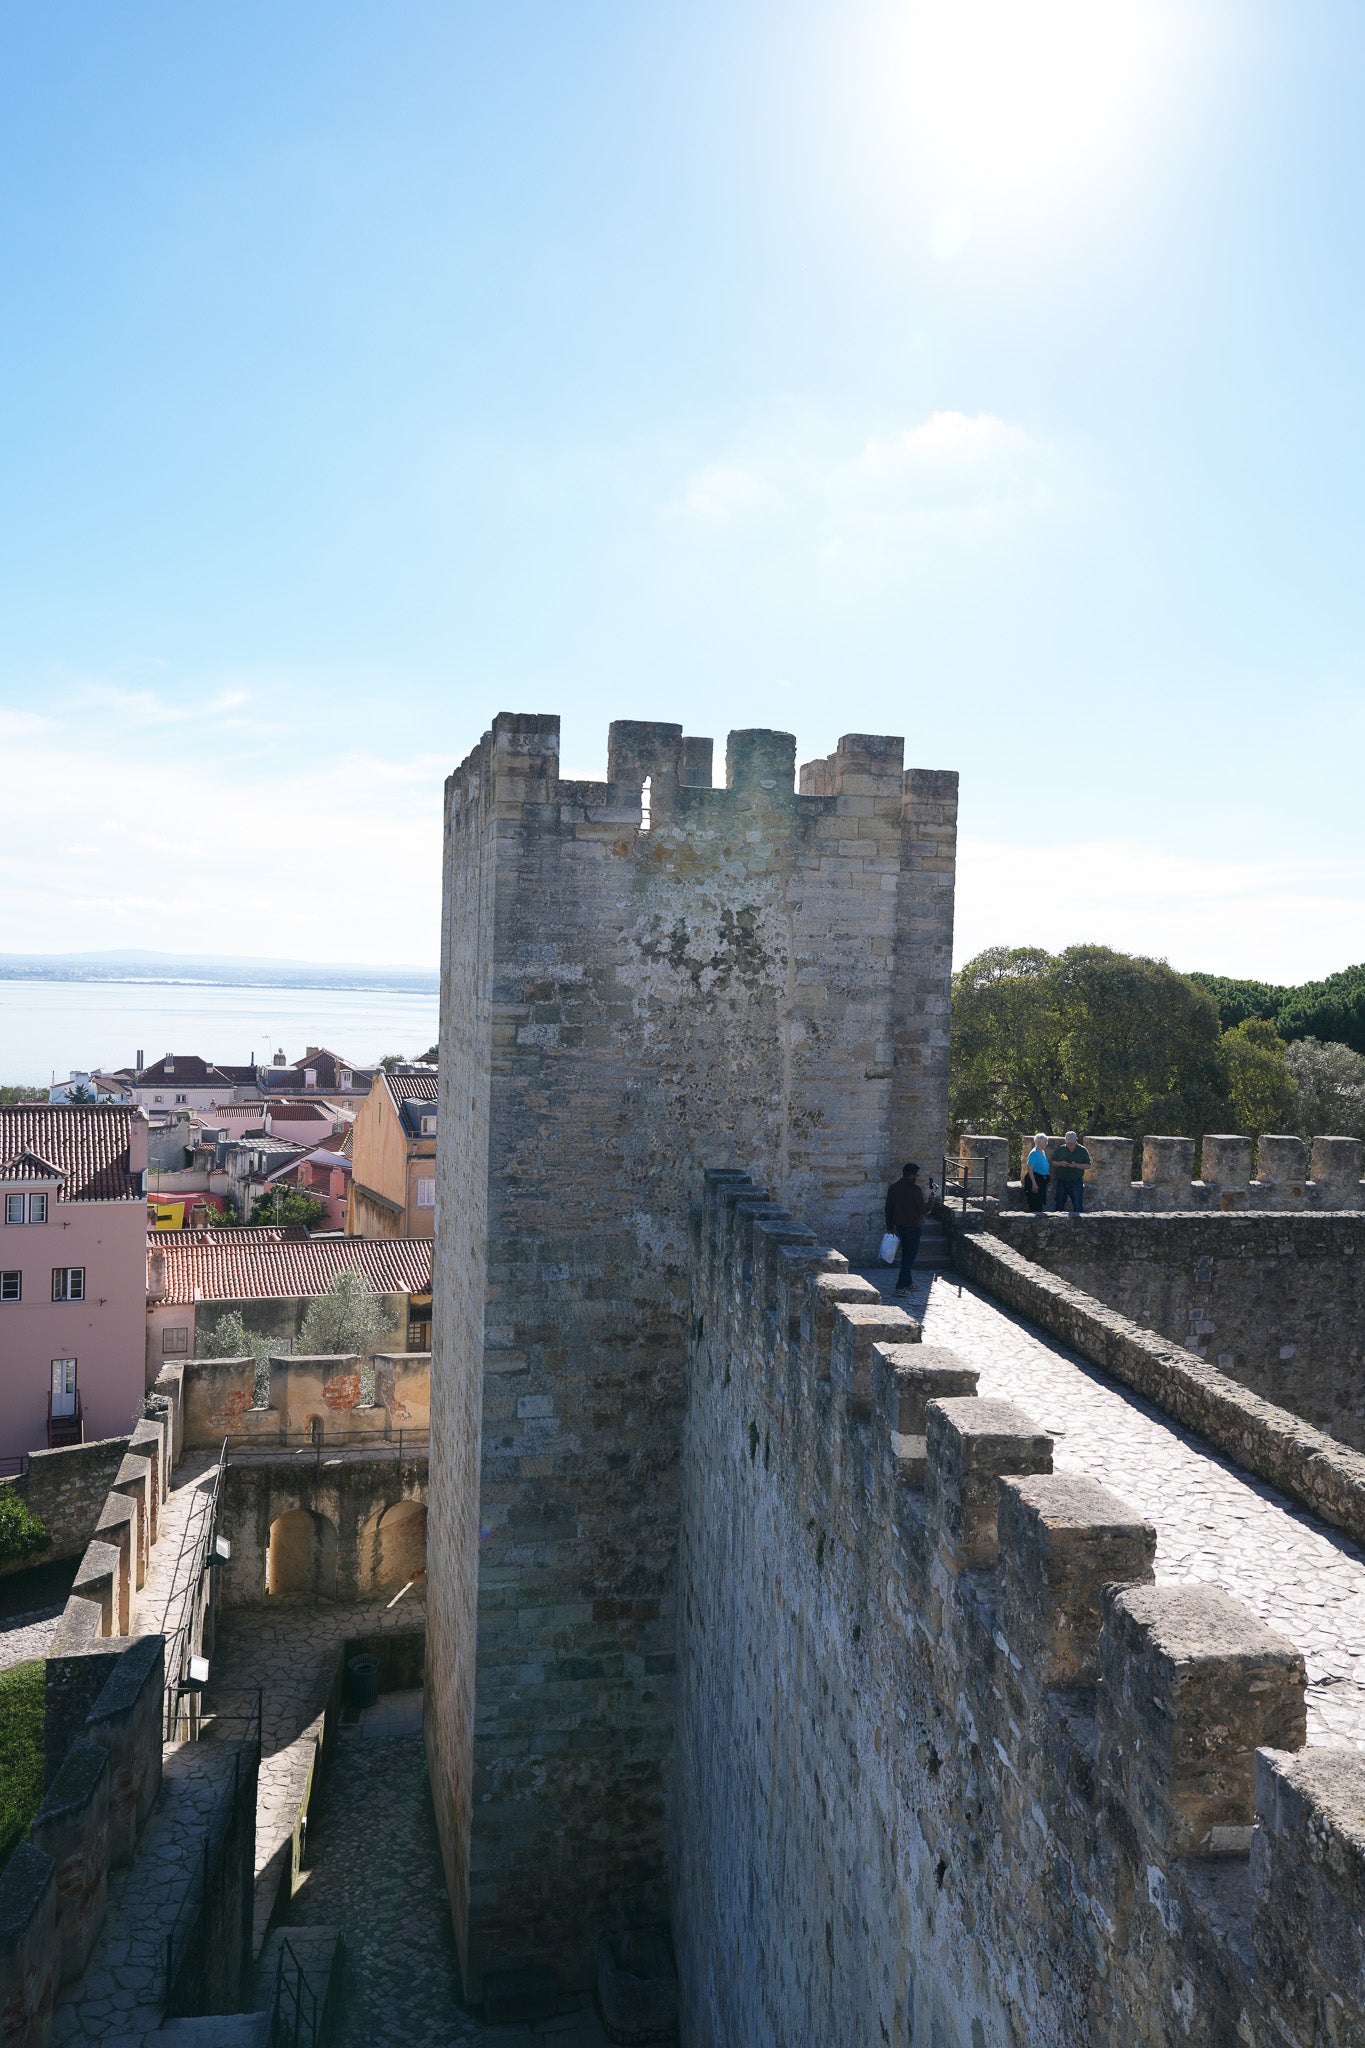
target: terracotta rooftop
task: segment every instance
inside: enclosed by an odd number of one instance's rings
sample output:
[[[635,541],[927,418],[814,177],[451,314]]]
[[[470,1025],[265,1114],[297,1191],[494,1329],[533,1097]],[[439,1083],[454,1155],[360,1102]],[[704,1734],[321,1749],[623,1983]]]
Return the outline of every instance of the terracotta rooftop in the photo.
[[[165,1299],[168,1303],[313,1298],[323,1294],[339,1273],[350,1268],[361,1272],[376,1293],[428,1293],[432,1282],[432,1240],[428,1238],[373,1239],[334,1237],[300,1241],[270,1240],[254,1230],[230,1230],[199,1234],[159,1233],[154,1248],[165,1253]]]
[[[137,1112],[130,1106],[22,1104],[0,1107],[0,1178],[27,1179],[38,1177],[35,1161],[51,1167],[63,1181],[60,1198],[64,1202],[142,1199],[141,1188],[128,1168],[132,1119]]]

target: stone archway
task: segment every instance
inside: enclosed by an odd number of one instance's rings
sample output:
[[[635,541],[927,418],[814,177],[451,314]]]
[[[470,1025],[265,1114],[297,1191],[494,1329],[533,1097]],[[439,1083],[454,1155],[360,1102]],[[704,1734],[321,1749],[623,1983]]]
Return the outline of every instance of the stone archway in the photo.
[[[278,1516],[271,1524],[267,1557],[267,1594],[272,1596],[288,1594],[309,1594],[329,1598],[336,1596],[338,1533],[329,1518],[304,1509],[293,1509]]]
[[[398,1587],[426,1577],[427,1508],[421,1501],[403,1500],[390,1505],[368,1518],[361,1532],[359,1563],[359,1589],[361,1597],[385,1587]]]

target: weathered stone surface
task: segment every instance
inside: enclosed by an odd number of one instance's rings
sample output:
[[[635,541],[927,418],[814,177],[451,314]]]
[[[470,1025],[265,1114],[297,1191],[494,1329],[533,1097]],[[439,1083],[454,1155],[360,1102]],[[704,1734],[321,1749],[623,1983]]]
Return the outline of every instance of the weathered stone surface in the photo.
[[[937,1161],[945,1122],[956,777],[903,769],[900,740],[852,734],[794,790],[791,735],[733,734],[725,790],[697,786],[698,753],[674,725],[634,721],[613,730],[606,784],[560,779],[557,719],[503,715],[448,784],[434,1334],[429,1752],[452,1906],[472,1995],[486,1967],[551,1961],[566,1984],[592,1985],[602,1931],[667,1918],[663,1819],[672,1731],[678,1490],[690,1241],[701,1167],[745,1158],[802,1212],[779,1225],[765,1194],[725,1211],[740,1244],[735,1278],[775,1321],[793,1318],[793,1266],[808,1271],[812,1244],[874,1248],[893,1157]]]
[[[1251,1766],[1256,1743],[1303,1741],[1303,1659],[1296,1647],[1203,1577],[1221,1567],[1264,1606],[1313,1615],[1315,1569],[1335,1655],[1351,1667],[1361,1559],[1154,1415],[965,1290],[937,1281],[925,1320],[926,1352],[944,1337],[982,1369],[982,1385],[1040,1392],[1061,1453],[1137,1471],[1161,1509],[1145,1515],[1079,1470],[997,1476],[1000,1553],[996,1563],[958,1571],[938,1538],[964,1473],[1052,1439],[1010,1401],[930,1400],[923,1492],[905,1484],[890,1392],[864,1423],[809,1349],[744,1297],[713,1253],[697,1258],[682,1524],[678,1745],[673,1812],[674,1920],[687,2042],[809,2041],[849,2048],[880,2041],[1102,2048],[1339,2044],[1365,2038],[1358,1885],[1365,1876],[1365,1800],[1357,1765],[1295,1777],[1310,1753],[1272,1757],[1253,1804]],[[1149,1584],[1155,1524],[1169,1529],[1180,1585]],[[1097,1601],[1120,1577],[1131,1582],[1111,1593],[1103,1657],[1095,1661]],[[1248,1941],[1255,1878],[1260,1887],[1255,1955]],[[1305,1865],[1293,1844],[1310,1830],[1318,1847]]]
[[[931,1534],[957,1569],[978,1568],[994,1564],[998,1548],[999,1480],[1006,1474],[1049,1473],[1052,1461],[1052,1439],[1014,1404],[1001,1400],[958,1397],[932,1400],[927,1407],[926,1443],[929,1463],[925,1517]]]
[[[56,1903],[61,1983],[69,1983],[83,1973],[104,1922],[109,1866],[109,1754],[100,1744],[81,1739],[70,1746],[65,1761],[48,1788],[30,1829],[30,1842],[52,1858],[56,1867]]]

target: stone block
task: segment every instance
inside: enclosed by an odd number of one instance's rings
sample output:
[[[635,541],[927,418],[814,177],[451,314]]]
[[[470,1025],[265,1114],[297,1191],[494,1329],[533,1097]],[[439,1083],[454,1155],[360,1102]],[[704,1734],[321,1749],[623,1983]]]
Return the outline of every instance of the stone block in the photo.
[[[814,1233],[791,1220],[760,1218],[753,1223],[751,1239],[752,1281],[754,1299],[766,1311],[778,1310],[779,1270],[778,1254],[786,1247],[814,1247]]]
[[[130,1633],[136,1609],[137,1513],[136,1500],[115,1491],[107,1499],[96,1524],[96,1537],[99,1542],[115,1551],[117,1558],[113,1590],[113,1632],[125,1636]]]
[[[93,1704],[86,1722],[86,1738],[106,1750],[109,1758],[109,1861],[114,1867],[131,1859],[138,1836],[153,1807],[161,1783],[164,1674],[164,1637],[152,1634],[136,1639],[119,1659]]]
[[[387,1354],[376,1353],[374,1359],[375,1387],[375,1404],[386,1412],[392,1432],[407,1428],[423,1430],[430,1428],[430,1353]]]
[[[1152,1582],[1157,1531],[1116,1494],[1084,1474],[1053,1473],[1000,1479],[999,1540],[1002,1586],[1001,1621],[1006,1637],[1037,1685],[1044,1687],[1090,1686],[1098,1682],[1103,1590],[1106,1585]]]
[[[84,1972],[104,1921],[109,1861],[109,1754],[101,1745],[82,1738],[71,1745],[64,1763],[48,1788],[30,1829],[30,1841],[55,1862],[56,1904],[61,1983],[71,1982]]]
[[[7,2048],[49,2048],[59,1971],[59,1946],[56,1924],[56,1866],[52,1857],[28,1841],[19,1841],[0,1875],[0,2025]]]
[[[328,1437],[364,1428],[366,1424],[355,1415],[362,1402],[361,1360],[358,1354],[334,1355],[291,1354],[269,1358],[270,1407],[279,1415],[281,1428],[289,1437],[305,1437],[315,1430]]]
[[[139,1446],[137,1454],[131,1451],[121,1461],[112,1489],[129,1500],[134,1508],[134,1587],[139,1591],[145,1582],[151,1540],[152,1459],[149,1446]]]
[[[832,1385],[847,1397],[854,1420],[867,1420],[872,1412],[873,1345],[878,1343],[913,1344],[920,1326],[901,1309],[878,1301],[874,1303],[840,1301],[834,1306],[830,1354]]]
[[[97,1539],[89,1544],[78,1568],[58,1633],[58,1642],[64,1642],[69,1621],[75,1637],[83,1639],[93,1636],[108,1637],[117,1633],[120,1554],[116,1545]]]
[[[731,730],[727,737],[726,762],[726,784],[729,789],[781,793],[791,797],[795,789],[796,741],[793,734],[763,729]]]
[[[1182,1136],[1146,1136],[1143,1141],[1141,1178],[1144,1189],[1161,1207],[1186,1207],[1190,1206],[1194,1161],[1194,1139]]]
[[[1131,1138],[1124,1136],[1092,1136],[1087,1134],[1082,1141],[1091,1156],[1091,1164],[1084,1174],[1086,1208],[1093,1210],[1122,1210],[1132,1207],[1133,1191],[1133,1147]]]
[[[933,1399],[968,1398],[976,1394],[980,1374],[949,1348],[902,1341],[873,1343],[873,1406],[884,1402],[890,1430],[905,1437],[925,1435],[927,1403]]]
[[[256,1360],[251,1356],[235,1358],[195,1359],[187,1362],[184,1378],[184,1407],[183,1442],[187,1449],[212,1447],[238,1432],[242,1412],[254,1405]]]
[[[800,1341],[804,1356],[809,1360],[812,1376],[819,1381],[830,1379],[832,1345],[836,1308],[845,1303],[870,1308],[884,1306],[878,1289],[852,1273],[807,1273],[802,1313]]]
[[[1355,2038],[1342,1994],[1345,1987],[1365,1985],[1365,1756],[1358,1750],[1313,1747],[1291,1754],[1263,1748],[1255,1759],[1256,1828],[1251,1846],[1252,1944],[1259,1972],[1273,1997],[1284,2038],[1343,2046]]]
[[[1053,1439],[1014,1404],[1004,1400],[956,1397],[930,1400],[926,1413],[926,1509],[928,1525],[942,1555],[958,1570],[993,1566],[998,1554],[999,1482],[1002,1476],[1051,1472]]]
[[[969,1199],[1004,1199],[1008,1181],[1009,1140],[1005,1137],[964,1133],[959,1142],[959,1170],[967,1183]]]
[[[779,1328],[790,1345],[800,1343],[808,1277],[815,1273],[830,1275],[848,1275],[848,1260],[831,1246],[782,1242],[778,1245],[773,1258],[775,1305]]]
[[[713,779],[713,740],[707,737],[683,736],[682,744],[681,780],[684,786],[710,789]]]
[[[1273,1189],[1277,1205],[1297,1206],[1304,1198],[1308,1176],[1308,1148],[1304,1139],[1293,1135],[1267,1135],[1261,1137],[1257,1146],[1257,1177],[1264,1187]]]
[[[1206,1134],[1202,1140],[1201,1177],[1206,1187],[1220,1190],[1244,1192],[1248,1189],[1252,1175],[1252,1139],[1240,1134]]]
[[[172,1466],[170,1453],[171,1433],[166,1421],[145,1415],[135,1424],[127,1446],[128,1454],[145,1457],[149,1460],[151,1481],[149,1511],[150,1515],[149,1542],[153,1546],[158,1539],[161,1507],[169,1492]]]
[[[1318,1136],[1313,1139],[1310,1163],[1310,1177],[1317,1184],[1318,1206],[1328,1208],[1359,1208],[1361,1204],[1361,1141],[1355,1138],[1340,1136]]]
[[[1100,1655],[1099,1764],[1109,1795],[1120,1801],[1148,1842],[1165,1857],[1246,1852],[1254,1815],[1254,1753],[1261,1745],[1297,1751],[1306,1739],[1305,1666],[1300,1651],[1218,1587],[1194,1583],[1117,1589],[1106,1594]]]

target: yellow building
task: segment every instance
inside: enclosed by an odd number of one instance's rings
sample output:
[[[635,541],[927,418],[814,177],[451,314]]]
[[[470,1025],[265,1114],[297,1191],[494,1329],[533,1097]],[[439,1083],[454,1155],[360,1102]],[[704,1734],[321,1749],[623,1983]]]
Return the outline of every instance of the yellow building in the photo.
[[[437,1076],[433,1073],[380,1073],[358,1110],[352,1134],[352,1174],[346,1225],[349,1234],[373,1238],[431,1237],[434,1233]]]

